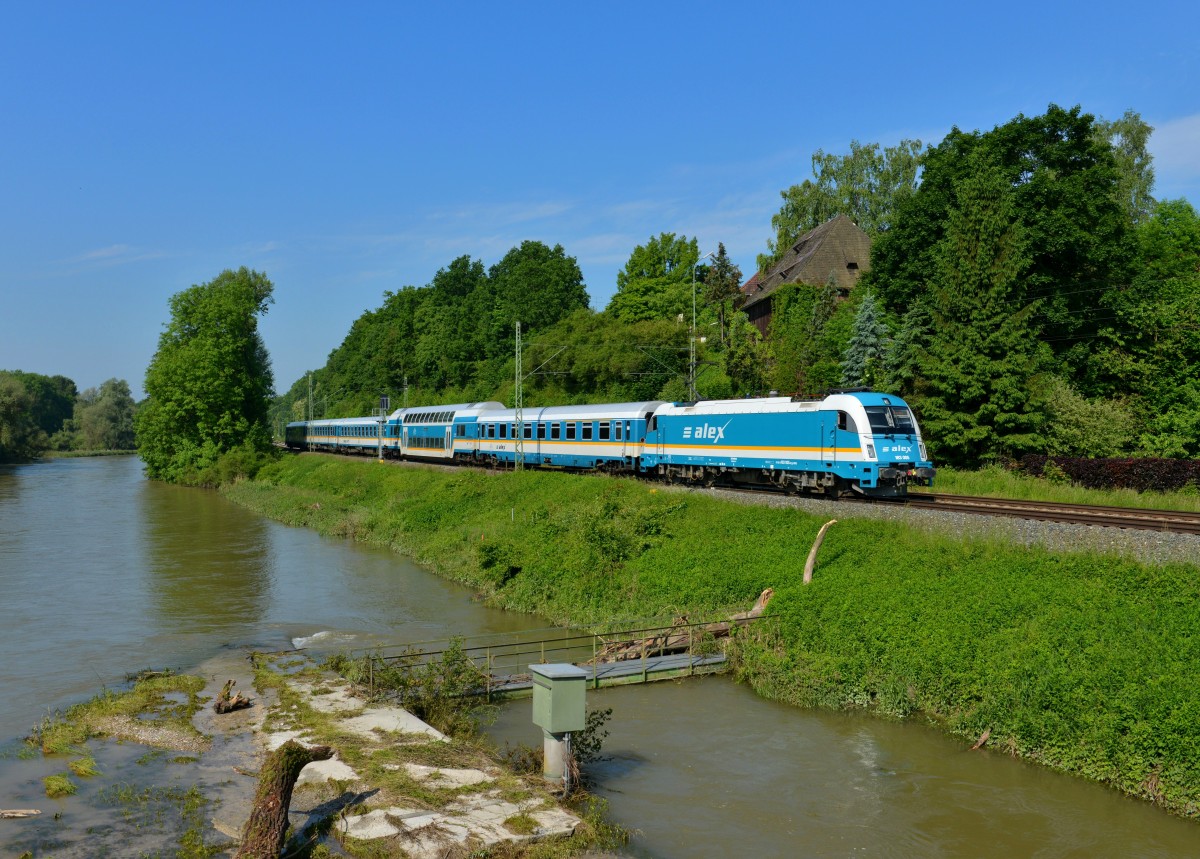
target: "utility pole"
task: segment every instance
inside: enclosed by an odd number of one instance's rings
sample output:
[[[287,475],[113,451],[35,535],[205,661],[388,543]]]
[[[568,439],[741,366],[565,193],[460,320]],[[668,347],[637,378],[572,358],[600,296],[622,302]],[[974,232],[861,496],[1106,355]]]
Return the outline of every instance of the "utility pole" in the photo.
[[[514,440],[514,469],[519,471],[524,469],[523,420],[523,398],[522,385],[523,379],[522,360],[521,325],[518,320],[515,324],[515,386],[514,397],[516,438]]]
[[[311,370],[308,373],[308,392],[307,403],[308,421],[313,421],[313,398],[312,375]]]

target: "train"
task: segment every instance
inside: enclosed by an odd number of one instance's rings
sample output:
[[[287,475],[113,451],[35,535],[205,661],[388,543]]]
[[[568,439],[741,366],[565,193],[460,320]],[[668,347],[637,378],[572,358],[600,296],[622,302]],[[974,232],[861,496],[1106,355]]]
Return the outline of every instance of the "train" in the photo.
[[[348,453],[444,464],[514,467],[519,456],[523,466],[641,476],[694,485],[757,486],[834,497],[851,494],[873,497],[902,497],[911,485],[931,486],[936,473],[910,407],[898,396],[863,390],[844,390],[816,399],[780,396],[687,402],[658,401],[526,408],[518,412],[496,401],[401,408],[384,417],[360,417],[289,422],[284,442],[288,449]]]

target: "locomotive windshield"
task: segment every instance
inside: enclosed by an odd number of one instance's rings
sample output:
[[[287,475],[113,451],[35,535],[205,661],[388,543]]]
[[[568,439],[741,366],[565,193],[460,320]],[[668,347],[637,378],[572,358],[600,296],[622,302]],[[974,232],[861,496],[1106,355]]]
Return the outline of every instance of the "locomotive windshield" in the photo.
[[[870,424],[872,432],[876,434],[916,434],[916,428],[909,408],[890,406],[866,406],[866,411]]]

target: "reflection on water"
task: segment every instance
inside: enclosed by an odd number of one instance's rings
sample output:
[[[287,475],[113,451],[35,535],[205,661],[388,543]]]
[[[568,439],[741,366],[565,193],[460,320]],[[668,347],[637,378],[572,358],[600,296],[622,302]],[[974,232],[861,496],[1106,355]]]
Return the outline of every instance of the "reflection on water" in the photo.
[[[212,632],[232,627],[256,625],[265,613],[273,580],[266,520],[245,515],[244,511],[224,502],[211,491],[182,488],[145,480],[137,496],[145,535],[143,567],[151,574],[146,578],[153,604],[152,620],[159,632],[187,634]]]

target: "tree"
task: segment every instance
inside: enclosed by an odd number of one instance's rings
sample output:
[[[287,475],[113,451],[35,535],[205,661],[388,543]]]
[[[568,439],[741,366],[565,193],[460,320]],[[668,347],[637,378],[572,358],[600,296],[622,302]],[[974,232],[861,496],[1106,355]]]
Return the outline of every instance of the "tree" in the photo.
[[[106,381],[97,389],[93,388],[85,390],[76,401],[74,421],[77,435],[76,447],[87,450],[132,450],[135,444],[134,421],[135,404],[128,383],[123,380],[114,378]]]
[[[800,236],[839,214],[848,216],[873,238],[889,229],[899,202],[914,192],[923,156],[922,141],[905,139],[894,147],[881,148],[877,143],[863,145],[854,139],[849,155],[830,155],[819,149],[812,155],[812,168],[815,180],[807,180],[780,193],[785,203],[771,221],[777,235],[768,244],[768,253],[758,256],[758,271],[764,271],[781,258]]]
[[[1107,398],[1128,398],[1141,423],[1139,451],[1160,456],[1200,456],[1200,327],[1200,216],[1186,200],[1170,200],[1159,203],[1153,215],[1137,228],[1136,274],[1126,288],[1108,291],[1103,299],[1103,312],[1110,318],[1099,333],[1089,376],[1092,389]]]
[[[1115,190],[1117,200],[1126,213],[1130,223],[1136,226],[1146,221],[1153,213],[1156,203],[1151,194],[1155,180],[1152,157],[1146,146],[1154,129],[1143,121],[1139,113],[1128,109],[1121,118],[1113,121],[1097,120],[1095,127],[1096,137],[1111,148],[1118,171],[1118,178]]]
[[[268,354],[257,327],[257,319],[272,302],[273,285],[266,275],[243,267],[236,271],[226,270],[210,282],[176,293],[170,300],[171,320],[166,326],[145,377],[147,399],[136,420],[137,445],[150,477],[176,482],[202,480],[204,471],[214,466],[221,455],[237,447],[263,452],[271,445],[267,402],[272,393],[272,376]]]
[[[488,271],[494,301],[493,324],[488,344],[491,354],[511,355],[514,322],[521,321],[524,331],[533,332],[543,330],[578,309],[587,308],[590,302],[576,258],[567,256],[561,244],[551,248],[539,241],[524,241],[520,246],[512,249]]]
[[[656,319],[675,319],[679,314],[690,315],[692,298],[690,293],[694,269],[700,257],[696,238],[665,232],[635,248],[625,266],[617,275],[617,289],[606,310],[618,319],[625,322]]]
[[[1063,376],[1073,379],[1089,358],[1090,344],[1101,322],[1095,310],[1103,294],[1128,282],[1134,255],[1127,217],[1114,192],[1119,175],[1111,147],[1097,137],[1093,117],[1077,107],[1067,110],[1051,104],[1044,115],[1033,117],[1020,116],[986,133],[952,130],[942,142],[924,155],[920,187],[899,203],[892,228],[879,234],[872,247],[870,270],[862,282],[873,287],[887,311],[900,314],[926,293],[957,201],[957,188],[983,160],[998,172],[1010,191],[1014,217],[1024,238],[1030,262],[1022,275],[1029,297],[1041,299],[1038,322],[1058,358]]]
[[[0,462],[20,461],[31,458],[43,449],[45,435],[30,418],[33,399],[22,382],[19,373],[0,371]]]
[[[979,154],[955,189],[955,199],[944,238],[939,245],[931,306],[933,326],[920,361],[917,404],[927,434],[938,453],[952,464],[972,466],[997,453],[1016,454],[1036,449],[1041,414],[1032,392],[1046,361],[1045,347],[1038,341],[1034,315],[1038,304],[1026,301],[1023,276],[1031,262],[1013,194],[1004,172]]]
[[[731,317],[728,343],[724,356],[725,373],[729,378],[735,395],[750,396],[761,394],[766,386],[767,355],[761,332],[748,319],[745,313],[737,312]]]
[[[719,243],[717,253],[713,258],[713,263],[705,277],[705,300],[708,305],[715,307],[718,315],[719,332],[721,343],[725,342],[726,321],[727,313],[738,310],[746,297],[741,291],[742,274],[739,268],[729,260],[723,243]]]
[[[855,316],[849,345],[843,355],[841,366],[842,372],[842,384],[849,387],[874,386],[881,372],[888,334],[888,330],[876,301],[868,287],[865,292]]]

